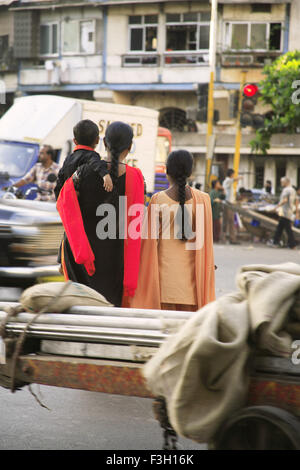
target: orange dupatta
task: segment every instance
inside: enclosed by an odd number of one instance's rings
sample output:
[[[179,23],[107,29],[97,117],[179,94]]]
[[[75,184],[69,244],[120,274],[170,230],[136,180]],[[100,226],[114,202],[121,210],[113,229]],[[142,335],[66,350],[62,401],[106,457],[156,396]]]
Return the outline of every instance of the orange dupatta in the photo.
[[[130,307],[134,308],[161,309],[159,273],[158,244],[159,240],[151,238],[151,234],[155,231],[154,222],[151,218],[151,209],[156,202],[156,194],[152,198],[148,207],[147,218],[147,238],[142,239],[140,262],[139,279],[138,284],[134,298],[130,302]],[[204,217],[204,243],[202,248],[195,250],[195,274],[197,297],[197,303],[198,309],[215,299],[215,274],[213,244],[212,219],[211,203],[209,195],[199,191],[194,191],[191,187],[193,199],[193,204],[202,204]]]

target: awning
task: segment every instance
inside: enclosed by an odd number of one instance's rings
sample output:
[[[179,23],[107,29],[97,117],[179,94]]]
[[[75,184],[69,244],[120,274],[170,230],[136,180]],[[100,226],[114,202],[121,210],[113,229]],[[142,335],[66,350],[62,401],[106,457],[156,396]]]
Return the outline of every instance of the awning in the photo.
[[[19,89],[24,92],[35,93],[40,92],[73,91],[94,91],[104,89],[116,91],[144,91],[142,92],[151,91],[163,91],[176,92],[191,91],[196,92],[197,86],[195,83],[152,83],[141,84],[139,83],[135,84],[113,83],[108,84],[74,84],[50,85],[19,85]]]

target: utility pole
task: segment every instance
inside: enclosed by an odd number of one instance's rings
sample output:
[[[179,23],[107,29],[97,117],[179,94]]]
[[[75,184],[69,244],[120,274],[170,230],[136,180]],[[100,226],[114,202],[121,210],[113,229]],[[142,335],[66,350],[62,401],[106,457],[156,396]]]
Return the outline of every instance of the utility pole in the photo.
[[[233,163],[233,168],[235,177],[237,177],[238,176],[240,160],[240,156],[241,138],[242,135],[240,118],[241,118],[242,103],[243,95],[243,91],[246,81],[246,79],[247,71],[243,70],[241,74],[241,78],[239,95],[238,106],[237,125],[235,145],[235,151]],[[235,181],[233,184],[234,191],[234,195],[236,195],[238,181]]]
[[[214,151],[215,141],[215,137],[213,134],[214,106],[214,100],[213,96],[214,88],[214,80],[216,60],[217,29],[217,7],[218,5],[217,0],[211,0],[211,11],[210,34],[209,64],[210,70],[210,77],[208,93],[208,101],[207,124],[206,154],[206,167],[205,190],[208,191],[209,189],[212,161]]]

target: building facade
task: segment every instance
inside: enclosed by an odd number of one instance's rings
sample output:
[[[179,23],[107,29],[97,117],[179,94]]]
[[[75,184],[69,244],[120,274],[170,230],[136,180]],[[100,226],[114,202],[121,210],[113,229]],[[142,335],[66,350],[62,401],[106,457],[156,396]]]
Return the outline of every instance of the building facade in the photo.
[[[14,57],[13,49],[14,37],[14,18],[13,14],[9,9],[9,5],[15,2],[11,1],[0,1],[0,117],[11,105],[18,88],[18,78],[17,73],[18,67],[17,62]]]
[[[195,157],[194,179],[203,184],[205,176],[206,123],[198,121],[195,112],[199,104],[199,94],[206,93],[210,70],[209,60],[211,5],[208,0],[191,0],[183,2],[174,0],[138,1],[111,0],[81,1],[22,0],[13,2],[0,2],[0,22],[1,40],[13,54],[13,64],[16,69],[0,71],[10,93],[50,93],[154,108],[160,112],[160,124],[171,129],[173,136],[173,148],[188,148]],[[216,138],[213,171],[221,175],[232,165],[235,146],[237,103],[237,92],[240,88],[241,72],[247,69],[247,82],[258,83],[263,77],[263,67],[280,55],[299,46],[300,0],[271,0],[267,1],[219,0],[217,16],[217,45],[214,96],[214,104],[220,118],[214,127]],[[270,179],[278,189],[280,177],[287,173],[295,185],[300,185],[300,135],[278,135],[273,138],[268,156],[252,156],[249,143],[253,136],[253,130],[245,127],[242,138],[240,172],[244,177],[242,183],[246,188],[261,187],[265,179]]]

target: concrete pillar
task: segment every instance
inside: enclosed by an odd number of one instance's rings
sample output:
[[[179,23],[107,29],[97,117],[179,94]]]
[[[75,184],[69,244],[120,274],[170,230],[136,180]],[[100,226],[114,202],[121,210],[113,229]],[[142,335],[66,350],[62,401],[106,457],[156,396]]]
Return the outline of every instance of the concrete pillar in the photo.
[[[93,95],[94,99],[97,101],[108,102],[112,103],[114,102],[114,98],[113,91],[108,89],[101,89],[99,90],[94,90]]]
[[[233,162],[234,156],[233,154],[229,154],[228,157],[228,169],[232,169],[233,167]]]
[[[297,186],[297,170],[298,168],[297,161],[296,157],[291,157],[289,158],[288,159],[286,169],[286,175],[290,180],[292,185]]]
[[[246,189],[248,189],[250,188],[249,183],[249,159],[248,155],[241,155],[240,158],[239,175],[243,176],[243,179],[238,182],[238,188],[243,187]]]
[[[195,180],[195,182],[203,184],[202,185],[202,189],[204,188],[205,182],[205,176],[206,168],[205,159],[205,155],[203,154],[194,154],[194,169],[193,173]]]
[[[158,36],[157,53],[158,53],[160,57],[159,61],[158,74],[158,82],[162,82],[163,81],[164,59],[164,55],[163,55],[166,49],[166,36],[165,17],[165,13],[162,11],[160,11],[158,21],[158,25],[157,38]]]
[[[267,158],[265,162],[264,171],[264,183],[266,180],[270,180],[272,183],[272,188],[275,189],[276,183],[276,164],[274,159],[272,158]]]
[[[249,157],[249,177],[248,175],[249,189],[250,189],[254,188],[255,182],[255,165],[254,160]]]

